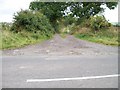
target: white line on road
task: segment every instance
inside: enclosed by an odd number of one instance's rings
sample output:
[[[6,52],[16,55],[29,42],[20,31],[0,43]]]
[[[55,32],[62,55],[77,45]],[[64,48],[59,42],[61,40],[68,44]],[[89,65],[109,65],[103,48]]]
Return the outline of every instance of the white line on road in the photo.
[[[54,58],[50,57],[52,58],[45,58],[45,60],[57,60],[59,58]]]
[[[92,76],[86,77],[82,77],[68,78],[62,78],[48,79],[29,79],[25,82],[47,82],[58,81],[62,81],[75,80],[83,80],[92,79],[96,79],[105,78],[116,77],[120,76],[119,74],[113,74],[115,75],[111,75],[97,76]]]

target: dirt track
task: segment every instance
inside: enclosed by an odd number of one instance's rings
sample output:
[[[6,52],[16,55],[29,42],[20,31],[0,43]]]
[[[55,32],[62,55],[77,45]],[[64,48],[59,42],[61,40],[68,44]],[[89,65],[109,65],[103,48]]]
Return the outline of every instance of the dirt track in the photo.
[[[77,39],[73,36],[69,35],[65,38],[60,37],[58,34],[56,34],[53,39],[45,41],[42,43],[33,45],[25,46],[27,47],[11,50],[5,50],[1,53],[4,55],[8,55],[12,56],[21,55],[48,55],[52,56],[57,55],[61,56],[64,55],[87,55],[85,56],[90,55],[106,55],[117,54],[118,52],[118,47],[107,46],[105,45],[93,43],[86,41],[78,39]]]

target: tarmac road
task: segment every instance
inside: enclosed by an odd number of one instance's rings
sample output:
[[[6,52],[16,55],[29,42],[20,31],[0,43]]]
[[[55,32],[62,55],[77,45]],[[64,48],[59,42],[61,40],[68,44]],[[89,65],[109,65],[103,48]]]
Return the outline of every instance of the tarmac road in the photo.
[[[117,88],[118,86],[118,77],[116,76],[118,73],[118,60],[117,55],[112,56],[110,55],[108,56],[93,56],[89,57],[83,56],[40,56],[23,56],[25,57],[17,56],[4,56],[3,59],[2,67],[3,72],[2,76],[2,87],[5,88]],[[110,77],[106,77],[107,75],[111,75]],[[33,81],[36,79],[38,79],[38,81]],[[32,78],[32,81],[28,81],[31,80]],[[97,76],[98,78],[95,77]],[[84,77],[85,79],[82,78]]]
[[[53,39],[45,41],[45,42],[33,45],[25,46],[27,47],[11,50],[3,50],[2,53],[2,87],[5,88],[117,88],[118,86],[118,47],[107,46],[105,45],[90,42],[78,39],[77,39],[73,36],[69,35],[65,38],[61,38],[60,35],[54,35]]]

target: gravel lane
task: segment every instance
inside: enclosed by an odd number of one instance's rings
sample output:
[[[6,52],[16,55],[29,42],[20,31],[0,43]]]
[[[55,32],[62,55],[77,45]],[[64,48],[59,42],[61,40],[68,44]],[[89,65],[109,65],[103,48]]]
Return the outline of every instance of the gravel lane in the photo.
[[[45,41],[42,43],[37,44],[33,45],[29,45],[25,47],[17,49],[9,50],[3,50],[2,53],[3,57],[5,55],[9,56],[10,54],[10,56],[27,55],[47,55],[54,56],[59,55],[57,56],[68,55],[107,55],[116,54],[117,56],[118,52],[118,47],[109,46],[95,43],[90,42],[78,39],[71,35],[67,35],[66,38],[59,37],[61,36],[57,34],[53,37],[53,39]]]

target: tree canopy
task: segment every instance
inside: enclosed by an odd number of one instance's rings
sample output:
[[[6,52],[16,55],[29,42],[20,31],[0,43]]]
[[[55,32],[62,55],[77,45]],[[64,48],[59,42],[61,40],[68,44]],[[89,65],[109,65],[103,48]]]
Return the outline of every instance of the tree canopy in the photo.
[[[104,11],[104,8],[100,6],[105,5],[110,9],[114,9],[117,6],[118,2],[44,2],[34,1],[30,3],[29,9],[32,10],[40,11],[41,12],[48,17],[48,18],[53,25],[57,22],[57,20],[61,19],[61,18],[69,13],[69,15],[70,13],[72,17],[77,17],[78,19],[78,21],[79,23],[86,19],[87,19],[91,16],[93,16],[99,13]]]
[[[95,15],[99,13],[100,12],[104,11],[103,7],[100,6],[105,4],[106,4],[106,5],[109,9],[113,9],[117,6],[117,2],[37,2],[33,1],[35,2],[31,2],[29,8],[32,10],[39,10],[48,17],[51,21],[54,20],[58,19],[62,17],[67,13],[65,11],[69,10],[73,16],[77,16],[77,17],[81,18],[85,17],[83,18],[88,18],[92,15]]]

